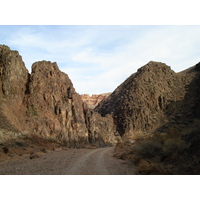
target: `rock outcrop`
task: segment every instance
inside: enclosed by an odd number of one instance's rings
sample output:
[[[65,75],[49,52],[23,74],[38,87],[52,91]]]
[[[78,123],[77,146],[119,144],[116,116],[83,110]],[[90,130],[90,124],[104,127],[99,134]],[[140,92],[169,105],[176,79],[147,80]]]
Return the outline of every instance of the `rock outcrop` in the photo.
[[[34,134],[42,137],[49,138],[59,141],[69,147],[83,147],[88,144],[93,144],[100,146],[110,145],[116,142],[115,129],[112,120],[109,116],[105,118],[89,109],[83,102],[80,95],[75,90],[72,83],[67,74],[60,71],[56,63],[52,63],[48,61],[35,62],[32,66],[32,72],[29,74],[18,52],[10,50],[7,46],[1,44],[0,49],[0,113],[1,117],[0,124],[0,129],[8,129],[6,130],[26,134]]]
[[[4,124],[4,128],[10,130],[17,130],[21,131],[24,130],[25,115],[26,108],[23,104],[24,99],[27,91],[27,85],[29,77],[29,74],[27,69],[26,69],[21,57],[17,51],[11,51],[10,48],[4,45],[1,45],[0,48],[0,108],[1,106],[0,111],[2,115],[5,120],[0,122],[1,124],[5,122],[7,124]]]
[[[81,97],[76,93],[71,81],[68,76],[64,73],[60,71],[56,63],[47,62],[46,60],[41,62],[37,62],[32,65],[32,72],[30,76],[28,92],[26,106],[27,104],[27,112],[28,120],[26,124],[26,130],[30,129],[35,133],[42,135],[44,137],[53,137],[65,141],[70,146],[80,146],[86,144],[88,141],[88,133],[85,122]]]
[[[113,93],[108,96],[106,95],[92,96],[92,100],[87,99],[92,104],[101,101],[95,109],[89,108],[86,102],[83,102],[82,97],[75,90],[72,83],[67,74],[60,71],[56,63],[45,61],[36,62],[32,66],[32,71],[30,75],[21,57],[17,51],[13,51],[4,45],[0,45],[0,139],[5,137],[5,131],[15,135],[22,134],[33,134],[45,138],[53,139],[69,147],[83,147],[88,144],[92,144],[98,146],[105,146],[114,144],[121,140],[121,136],[132,135],[138,132],[152,133],[159,129],[163,131],[175,124],[180,124],[187,127],[200,118],[200,108],[199,104],[200,98],[199,92],[200,88],[200,63],[180,73],[175,73],[170,67],[163,63],[152,61],[139,69],[120,85]]]
[[[81,95],[81,97],[84,103],[85,102],[88,106],[89,107],[94,109],[102,100],[103,100],[108,97],[111,93],[105,93],[101,94],[93,94],[91,97],[89,94],[85,94]]]
[[[97,108],[102,115],[111,113],[114,118],[117,128],[122,136],[122,143],[117,145],[115,149],[115,154],[118,158],[127,159],[134,163],[139,174],[179,175],[195,175],[200,174],[200,169],[199,165],[200,161],[200,108],[199,104],[200,100],[200,63],[186,70],[179,73],[173,72],[170,67],[162,63],[155,62],[151,62],[138,70],[138,72],[129,77],[108,99],[101,103]]]
[[[113,116],[117,129],[121,136],[135,134],[135,132],[143,132],[150,133],[160,128],[165,129],[171,124],[189,124],[191,119],[198,115],[199,115],[199,83],[198,85],[199,77],[199,64],[181,73],[175,73],[170,67],[163,63],[151,61],[146,65],[138,69],[137,73],[133,74],[126,80],[106,99],[99,104],[94,110],[97,111],[103,116],[110,114]]]
[[[108,146],[112,146],[112,144],[115,144],[121,141],[121,138],[119,134],[116,130],[116,125],[115,127],[114,121],[111,115],[107,115],[104,117],[103,117],[97,112],[96,112],[92,109],[88,109],[86,103],[84,103],[85,106],[84,111],[86,123],[88,130],[88,138],[90,143],[92,144],[96,144],[99,146],[103,146],[107,145]]]

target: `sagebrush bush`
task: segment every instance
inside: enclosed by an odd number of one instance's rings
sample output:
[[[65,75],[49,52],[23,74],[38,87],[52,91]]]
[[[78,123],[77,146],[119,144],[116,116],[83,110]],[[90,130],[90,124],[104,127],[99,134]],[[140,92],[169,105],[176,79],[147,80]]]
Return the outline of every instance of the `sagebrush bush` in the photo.
[[[173,152],[181,153],[185,148],[186,150],[187,146],[184,140],[180,138],[181,139],[176,139],[176,138],[174,139],[170,138],[168,139],[167,139],[164,141],[163,150],[164,153],[172,153],[170,152],[175,153]]]
[[[142,174],[151,175],[169,175],[171,174],[170,170],[171,172],[169,165],[168,167],[163,165],[162,163],[155,163],[147,160],[143,160],[143,158],[138,165],[137,168],[138,172]]]
[[[121,143],[117,144],[117,145],[114,152],[114,156],[121,159],[126,159],[132,155],[134,150],[133,149],[132,147],[128,146],[123,143]]]
[[[134,153],[136,156],[140,156],[141,158],[150,159],[158,155],[162,154],[163,148],[162,150],[162,145],[160,141],[151,139],[147,139],[149,140],[145,140],[135,145],[134,149]]]
[[[118,154],[115,156],[119,156],[119,158],[131,160],[136,165],[137,169],[140,174],[195,174],[200,174],[200,139],[200,135],[199,131],[197,132],[191,131],[190,127],[184,129],[180,126],[176,126],[171,128],[165,133],[160,133],[158,132],[148,137],[144,133],[144,137],[142,139],[142,133],[140,133],[135,137],[135,142],[132,146],[128,146],[124,143],[117,147],[116,147]],[[139,140],[136,139],[139,138]]]

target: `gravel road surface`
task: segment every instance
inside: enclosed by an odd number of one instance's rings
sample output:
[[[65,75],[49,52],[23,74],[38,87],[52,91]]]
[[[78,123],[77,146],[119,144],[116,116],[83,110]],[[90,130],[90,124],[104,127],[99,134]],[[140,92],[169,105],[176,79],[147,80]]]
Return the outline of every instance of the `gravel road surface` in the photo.
[[[56,151],[40,154],[38,158],[30,159],[30,156],[26,157],[16,160],[10,160],[0,164],[0,174],[3,175],[64,175],[132,175],[136,174],[136,172],[133,165],[126,161],[118,159],[113,156],[114,147],[107,147],[109,148],[89,149],[69,149]]]

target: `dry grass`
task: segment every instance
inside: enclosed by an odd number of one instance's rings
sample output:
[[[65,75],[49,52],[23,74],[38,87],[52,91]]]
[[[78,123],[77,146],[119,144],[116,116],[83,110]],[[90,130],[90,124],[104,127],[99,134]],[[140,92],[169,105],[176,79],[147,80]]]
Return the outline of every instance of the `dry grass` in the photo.
[[[141,174],[152,175],[170,175],[171,173],[170,166],[166,167],[161,163],[156,163],[146,160],[141,160],[137,167],[138,168],[138,172]]]
[[[133,151],[132,146],[127,145],[124,143],[118,143],[115,148],[114,155],[116,157],[122,159],[128,159],[133,153]]]
[[[63,146],[59,142],[55,140],[51,140],[51,138],[43,138],[39,136],[35,135],[23,135],[14,137],[8,137],[5,139],[0,141],[0,162],[4,162],[5,160],[16,159],[21,157],[22,156],[29,155],[30,153],[30,159],[31,159],[38,157],[34,155],[38,154],[37,155],[43,154],[48,152],[48,150],[53,150],[61,148]],[[13,134],[12,134],[10,135],[15,135]]]
[[[189,126],[187,130],[179,126],[174,126],[176,127],[171,128],[165,133],[156,133],[149,138],[145,134],[143,139],[141,133],[135,136],[135,143],[130,146],[129,147],[125,142],[117,146],[115,152],[116,157],[124,159],[128,159],[135,163],[137,167],[139,174],[158,174],[162,175],[177,174],[200,174],[200,135],[199,131],[194,132],[194,129]]]

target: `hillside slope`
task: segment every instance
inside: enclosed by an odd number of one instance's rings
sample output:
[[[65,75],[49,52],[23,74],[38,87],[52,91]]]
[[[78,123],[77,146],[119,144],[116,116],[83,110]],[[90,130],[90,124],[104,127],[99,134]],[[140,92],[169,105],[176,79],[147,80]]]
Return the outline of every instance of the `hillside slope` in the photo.
[[[104,146],[116,143],[115,130],[113,122],[110,117],[101,117],[99,113],[94,114],[83,102],[80,96],[75,90],[72,83],[67,74],[61,72],[55,62],[45,61],[36,62],[32,66],[32,71],[30,75],[21,57],[17,51],[13,51],[8,47],[4,45],[0,45],[0,114],[1,118],[0,123],[0,129],[2,132],[0,135],[0,141],[5,142],[6,135],[2,134],[7,131],[11,131],[9,138],[14,140],[14,135],[27,135],[25,136],[35,135],[63,144],[68,147],[74,147],[79,148],[88,145]]]
[[[176,120],[182,120],[182,123],[188,123],[189,115],[199,115],[198,98],[199,100],[198,91],[198,80],[199,72],[194,67],[181,73],[175,73],[170,67],[163,63],[151,61],[146,65],[138,69],[137,73],[133,74],[118,87],[108,98],[103,101],[95,108],[102,116],[106,116],[108,114],[112,114],[118,130],[121,136],[139,131],[151,133],[160,127]]]
[[[148,64],[139,69],[136,73],[132,75],[123,83],[105,100],[98,105],[95,110],[99,112],[103,117],[108,114],[112,115],[118,130],[123,139],[123,143],[118,145],[114,154],[120,158],[129,159],[135,163],[140,174],[200,174],[200,132],[200,108],[199,104],[200,100],[200,63],[182,72],[178,73],[173,72],[169,67],[163,63],[155,62],[149,62]]]

